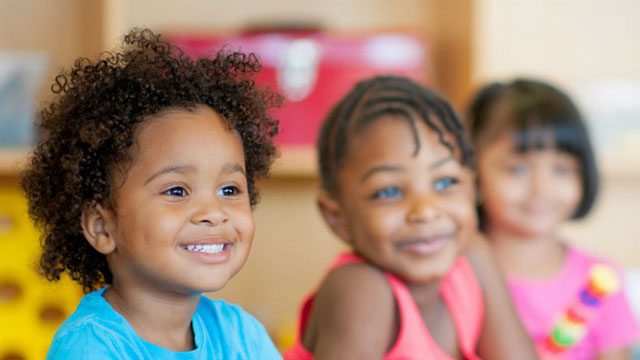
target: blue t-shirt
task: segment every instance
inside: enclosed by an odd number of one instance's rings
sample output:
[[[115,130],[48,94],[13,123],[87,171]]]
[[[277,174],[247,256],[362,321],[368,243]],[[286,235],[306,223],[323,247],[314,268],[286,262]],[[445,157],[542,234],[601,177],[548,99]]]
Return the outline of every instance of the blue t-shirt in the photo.
[[[240,359],[282,359],[263,327],[255,318],[236,305],[232,305],[222,300],[215,300],[202,296],[192,320],[192,326],[196,348],[186,352],[176,352],[148,342],[136,334],[133,329],[121,315],[115,311],[102,295],[105,288],[85,295],[76,310],[61,326],[56,333],[47,356],[47,360],[72,359],[147,359],[151,360]]]

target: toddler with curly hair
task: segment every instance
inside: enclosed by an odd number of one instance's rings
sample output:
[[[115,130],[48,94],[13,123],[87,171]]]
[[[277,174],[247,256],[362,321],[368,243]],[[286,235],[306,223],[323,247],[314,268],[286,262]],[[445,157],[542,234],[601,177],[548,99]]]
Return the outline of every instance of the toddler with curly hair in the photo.
[[[279,95],[256,86],[253,79],[261,66],[253,54],[217,52],[216,56],[192,59],[148,29],[135,29],[125,36],[122,50],[104,53],[95,61],[79,58],[72,68],[58,75],[52,88],[57,97],[40,114],[39,121],[46,137],[34,150],[22,182],[29,204],[29,213],[42,232],[43,254],[39,263],[48,280],[57,280],[64,271],[83,286],[86,293],[75,312],[58,329],[46,359],[209,359],[214,358],[281,359],[263,326],[240,307],[201,295],[222,288],[244,265],[251,247],[254,230],[252,209],[259,199],[254,180],[267,174],[276,152],[272,139],[278,131],[278,124],[268,111],[281,102]]]

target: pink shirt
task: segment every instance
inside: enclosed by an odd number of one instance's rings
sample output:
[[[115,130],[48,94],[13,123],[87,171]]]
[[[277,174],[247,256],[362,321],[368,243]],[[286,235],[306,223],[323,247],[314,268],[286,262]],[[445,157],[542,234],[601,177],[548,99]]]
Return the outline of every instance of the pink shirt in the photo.
[[[465,359],[472,360],[481,360],[475,355],[475,350],[482,326],[482,321],[484,308],[482,290],[470,265],[464,257],[459,257],[441,283],[440,293],[448,307],[456,327],[460,349]],[[406,285],[392,273],[384,272],[390,284],[399,309],[400,321],[400,330],[395,343],[389,352],[384,356],[384,360],[410,360],[415,359],[452,360],[438,346],[430,334],[415,302]],[[301,308],[298,340],[291,349],[284,354],[284,360],[312,360],[314,356],[304,348],[300,340],[311,310],[315,292],[306,299]],[[366,261],[356,255],[346,253],[340,255],[330,268],[330,271],[345,264]]]
[[[554,277],[543,280],[529,280],[509,278],[508,283],[516,308],[524,325],[528,332],[536,342],[546,337],[552,328],[556,317],[562,315],[588,281],[590,268],[593,264],[600,263],[612,265],[608,262],[594,257],[572,248],[568,248],[566,259],[562,269]],[[628,347],[638,338],[639,330],[629,306],[624,291],[619,291],[604,300],[589,323],[587,333],[579,343],[565,352],[562,358],[568,360],[575,360],[594,359],[596,354],[609,350]]]

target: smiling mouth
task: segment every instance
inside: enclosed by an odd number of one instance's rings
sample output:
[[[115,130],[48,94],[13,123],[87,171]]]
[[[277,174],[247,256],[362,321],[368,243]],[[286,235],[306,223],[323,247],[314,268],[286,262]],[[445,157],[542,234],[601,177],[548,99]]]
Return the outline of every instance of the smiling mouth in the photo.
[[[188,251],[213,254],[219,253],[232,246],[232,243],[227,243],[223,244],[209,244],[187,245],[181,247]]]
[[[448,243],[454,238],[454,234],[445,234],[447,235],[442,235],[425,238],[415,239],[410,240],[397,243],[395,245],[398,249],[422,255],[430,255],[438,252]]]

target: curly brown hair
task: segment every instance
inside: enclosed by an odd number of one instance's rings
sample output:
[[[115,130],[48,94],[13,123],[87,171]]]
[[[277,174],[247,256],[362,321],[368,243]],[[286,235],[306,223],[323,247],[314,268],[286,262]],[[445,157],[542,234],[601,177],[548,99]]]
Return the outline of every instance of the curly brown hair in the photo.
[[[112,282],[112,275],[104,255],[95,250],[84,238],[80,220],[84,209],[95,204],[110,204],[111,186],[114,167],[130,160],[130,151],[137,125],[154,115],[169,109],[192,109],[201,105],[209,106],[226,120],[228,126],[239,134],[243,144],[250,201],[252,206],[259,202],[254,180],[267,175],[277,152],[271,140],[278,131],[278,123],[270,114],[270,109],[281,104],[281,96],[269,90],[257,87],[253,78],[262,68],[254,54],[220,51],[213,56],[193,59],[183,54],[182,50],[162,40],[160,36],[147,29],[134,29],[124,37],[124,45],[119,51],[102,53],[95,62],[85,58],[77,59],[73,67],[56,75],[52,90],[56,97],[39,115],[38,122],[47,138],[35,147],[21,184],[28,200],[30,215],[42,233],[41,243],[43,251],[40,261],[41,270],[48,280],[59,280],[62,272],[68,272],[88,293]]]

